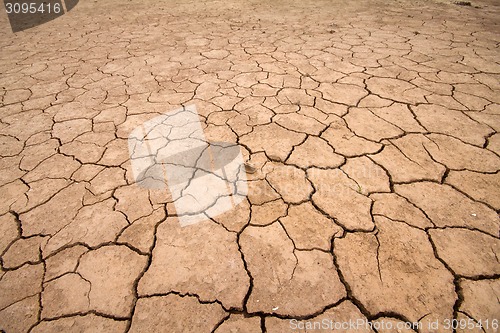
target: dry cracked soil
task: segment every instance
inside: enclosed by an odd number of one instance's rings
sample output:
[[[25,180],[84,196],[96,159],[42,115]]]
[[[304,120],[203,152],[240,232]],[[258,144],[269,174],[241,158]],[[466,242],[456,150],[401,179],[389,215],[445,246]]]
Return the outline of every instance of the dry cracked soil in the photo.
[[[232,0],[228,1],[81,1],[72,11],[52,21],[15,34],[11,32],[5,12],[0,15],[0,332],[266,332],[270,333],[303,332],[314,323],[331,323],[344,332],[497,332],[500,315],[500,219],[500,8],[498,0],[456,4],[451,1]],[[231,210],[188,226],[180,226],[172,199],[164,190],[139,187],[132,173],[127,140],[132,130],[146,121],[187,104],[196,106],[206,138],[239,145],[246,164],[248,195]],[[337,326],[354,321],[366,324],[355,327]],[[411,330],[405,323],[418,323]]]

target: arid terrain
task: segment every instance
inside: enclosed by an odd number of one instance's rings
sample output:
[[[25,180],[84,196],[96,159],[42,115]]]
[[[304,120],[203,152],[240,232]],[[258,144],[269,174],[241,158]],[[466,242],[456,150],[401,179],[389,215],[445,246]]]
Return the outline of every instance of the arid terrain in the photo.
[[[276,333],[305,332],[308,325],[327,325],[306,332],[423,332],[499,332],[500,308],[500,133],[500,2],[491,0],[459,4],[449,1],[230,0],[226,1],[108,1],[82,0],[70,12],[50,22],[13,34],[4,11],[0,16],[0,332],[20,332],[211,332]],[[232,143],[240,147],[248,190],[240,204],[220,215],[207,213],[205,221],[182,226],[168,190],[139,186],[132,171],[128,135],[147,121],[187,105],[195,106],[207,141]]]

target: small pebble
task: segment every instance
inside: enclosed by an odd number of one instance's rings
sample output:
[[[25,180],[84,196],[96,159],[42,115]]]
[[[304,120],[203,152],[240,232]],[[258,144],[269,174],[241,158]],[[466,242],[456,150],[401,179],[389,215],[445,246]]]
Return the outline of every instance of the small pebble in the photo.
[[[245,168],[246,172],[252,174],[256,172],[256,168],[250,164],[248,163],[244,163]]]

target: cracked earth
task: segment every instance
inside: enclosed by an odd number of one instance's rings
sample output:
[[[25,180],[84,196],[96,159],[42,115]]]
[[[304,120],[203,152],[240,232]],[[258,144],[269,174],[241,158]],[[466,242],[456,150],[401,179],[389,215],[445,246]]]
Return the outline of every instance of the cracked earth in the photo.
[[[0,331],[9,332],[290,332],[290,319],[316,321],[421,322],[420,332],[452,332],[442,326],[446,319],[481,321],[500,319],[500,242],[499,238],[500,180],[500,7],[492,1],[478,1],[467,7],[444,1],[208,1],[81,1],[70,13],[48,23],[13,35],[4,12],[0,17],[0,196]],[[182,227],[166,191],[140,188],[132,176],[127,140],[131,131],[142,123],[185,105],[195,105],[207,140],[238,144],[246,162],[248,194],[234,209],[200,223]],[[498,332],[493,326],[455,332]],[[439,330],[429,328],[429,323],[439,320]],[[355,332],[374,332],[365,326]]]

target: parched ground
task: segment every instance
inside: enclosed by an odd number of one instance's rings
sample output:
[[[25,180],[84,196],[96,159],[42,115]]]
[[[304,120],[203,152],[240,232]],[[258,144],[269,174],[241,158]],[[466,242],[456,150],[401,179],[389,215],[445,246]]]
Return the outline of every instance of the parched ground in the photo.
[[[497,332],[500,315],[500,242],[499,237],[500,173],[500,8],[495,0],[462,6],[446,1],[242,1],[82,1],[69,13],[48,23],[13,35],[4,12],[0,16],[0,330],[7,332],[296,332],[300,321],[342,323],[353,321],[387,325],[377,332],[397,332],[386,323],[420,322],[419,332],[452,332],[446,321],[457,319],[466,325],[455,332]],[[182,105],[196,105],[208,139],[239,144],[247,162],[249,194],[235,209],[204,222],[182,227],[165,192],[138,187],[131,172],[127,138],[135,126]],[[350,332],[373,332],[368,325],[361,325]]]

